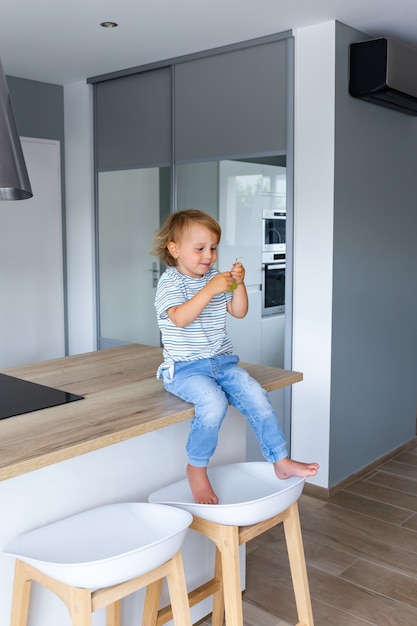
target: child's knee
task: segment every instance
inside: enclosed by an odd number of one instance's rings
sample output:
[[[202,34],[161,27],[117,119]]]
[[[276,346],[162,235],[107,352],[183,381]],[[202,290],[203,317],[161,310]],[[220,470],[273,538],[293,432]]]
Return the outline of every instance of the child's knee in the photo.
[[[213,425],[221,423],[227,411],[228,405],[228,401],[224,392],[219,387],[218,389],[212,388],[211,390],[207,391],[196,406],[196,415],[199,414],[207,425]]]

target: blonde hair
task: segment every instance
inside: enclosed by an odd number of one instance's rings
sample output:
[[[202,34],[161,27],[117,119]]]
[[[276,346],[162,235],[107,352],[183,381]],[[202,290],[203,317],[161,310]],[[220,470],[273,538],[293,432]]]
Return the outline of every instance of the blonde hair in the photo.
[[[209,215],[199,210],[189,209],[170,214],[160,229],[155,233],[153,247],[151,254],[159,256],[160,260],[168,266],[176,266],[177,260],[172,256],[167,247],[170,241],[179,242],[183,233],[189,228],[192,223],[197,223],[204,226],[214,233],[217,238],[217,243],[220,243],[221,233],[221,228],[217,221]]]

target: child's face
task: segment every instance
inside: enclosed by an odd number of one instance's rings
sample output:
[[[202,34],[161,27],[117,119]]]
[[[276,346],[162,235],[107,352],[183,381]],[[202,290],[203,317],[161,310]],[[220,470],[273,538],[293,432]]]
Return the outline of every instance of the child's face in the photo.
[[[170,242],[167,247],[172,256],[177,260],[177,267],[180,272],[188,276],[195,278],[199,278],[205,274],[213,267],[217,260],[217,249],[218,241],[216,235],[206,227],[198,223],[192,223],[188,229],[182,234],[180,240],[176,242]]]

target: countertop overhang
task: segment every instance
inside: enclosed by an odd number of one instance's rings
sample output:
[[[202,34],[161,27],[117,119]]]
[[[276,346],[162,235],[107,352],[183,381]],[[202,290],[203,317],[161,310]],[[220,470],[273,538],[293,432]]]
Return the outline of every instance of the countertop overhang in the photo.
[[[193,418],[193,406],[166,392],[161,381],[155,378],[156,371],[162,360],[162,349],[138,344],[129,345],[5,369],[5,374],[52,387],[83,396],[83,400],[20,415],[0,421],[0,480],[4,480],[138,436]],[[302,381],[302,373],[253,364],[240,363],[268,392]]]

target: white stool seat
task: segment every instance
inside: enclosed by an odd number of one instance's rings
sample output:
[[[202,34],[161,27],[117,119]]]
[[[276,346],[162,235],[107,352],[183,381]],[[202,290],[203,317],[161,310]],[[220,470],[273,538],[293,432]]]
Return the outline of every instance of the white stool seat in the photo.
[[[188,593],[190,607],[206,598],[213,595],[212,626],[223,626],[225,616],[226,626],[243,626],[243,614],[240,579],[239,547],[278,524],[283,524],[298,616],[297,626],[313,626],[313,620],[297,503],[304,487],[305,479],[295,476],[282,481],[276,477],[273,465],[266,462],[243,462],[208,468],[208,476],[219,501],[217,505],[197,504],[193,501],[191,490],[186,479],[173,483],[154,492],[149,496],[149,501],[167,504],[189,511],[193,516],[191,528],[212,540],[216,546],[216,558],[213,578]],[[158,612],[157,626],[161,626],[171,619],[172,613],[168,605]]]
[[[66,584],[90,589],[106,587],[117,584],[141,575],[168,561],[181,548],[186,532],[192,521],[192,515],[186,511],[156,504],[142,503],[121,503],[103,506],[83,512],[28,532],[14,539],[3,548],[4,552],[30,564],[45,574]]]
[[[242,526],[254,524],[277,515],[292,505],[301,495],[304,486],[305,478],[293,477],[283,480],[277,478],[272,464],[265,462],[241,462],[214,467],[208,469],[208,476],[219,501],[217,505],[198,504],[194,502],[188,480],[184,479],[162,488],[152,493],[149,497],[149,502],[167,504],[187,510],[195,516],[224,525]]]

